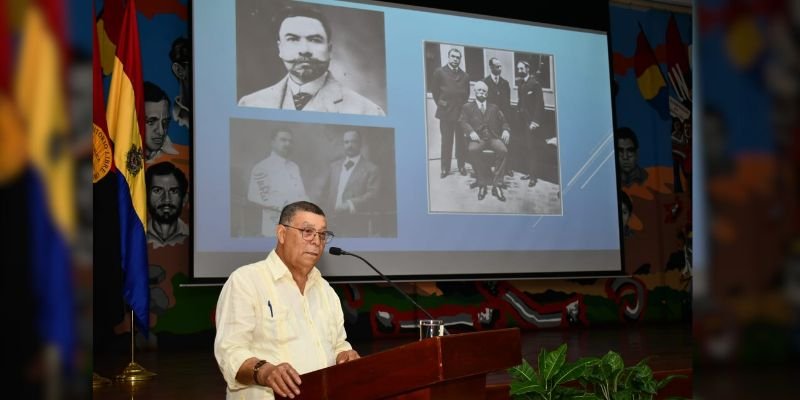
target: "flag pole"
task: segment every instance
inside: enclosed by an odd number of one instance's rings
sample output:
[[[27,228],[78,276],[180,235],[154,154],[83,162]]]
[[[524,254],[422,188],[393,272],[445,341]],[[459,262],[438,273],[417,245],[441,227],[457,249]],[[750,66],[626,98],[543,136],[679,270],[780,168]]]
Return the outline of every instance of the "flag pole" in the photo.
[[[158,374],[147,370],[134,361],[134,356],[135,351],[134,338],[134,331],[135,327],[133,310],[131,310],[131,361],[120,374],[115,377],[118,380],[129,382],[133,382],[149,380]]]

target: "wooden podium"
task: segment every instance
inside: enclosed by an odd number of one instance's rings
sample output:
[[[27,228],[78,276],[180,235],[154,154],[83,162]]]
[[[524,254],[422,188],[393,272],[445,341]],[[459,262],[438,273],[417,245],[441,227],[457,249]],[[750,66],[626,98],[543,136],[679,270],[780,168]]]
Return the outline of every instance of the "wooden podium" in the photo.
[[[302,382],[300,396],[296,396],[294,400],[343,399],[443,400],[456,399],[461,400],[486,399],[486,373],[506,369],[521,363],[521,343],[519,328],[495,330],[442,336],[415,342],[363,357],[357,360],[301,375]],[[288,399],[277,394],[276,399]]]

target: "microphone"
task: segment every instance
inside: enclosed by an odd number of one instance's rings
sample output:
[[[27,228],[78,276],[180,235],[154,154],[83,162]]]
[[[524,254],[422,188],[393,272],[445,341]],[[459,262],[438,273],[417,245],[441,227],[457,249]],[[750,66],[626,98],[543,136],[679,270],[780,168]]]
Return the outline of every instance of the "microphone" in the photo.
[[[338,247],[330,247],[328,252],[332,255],[346,255],[356,257],[365,263],[389,284],[398,292],[404,296],[408,300],[418,309],[424,313],[430,320],[436,319],[426,310],[410,297],[407,293],[402,290],[392,281],[381,272],[368,261],[362,257],[356,254],[348,252]],[[450,334],[443,325],[444,334]]]

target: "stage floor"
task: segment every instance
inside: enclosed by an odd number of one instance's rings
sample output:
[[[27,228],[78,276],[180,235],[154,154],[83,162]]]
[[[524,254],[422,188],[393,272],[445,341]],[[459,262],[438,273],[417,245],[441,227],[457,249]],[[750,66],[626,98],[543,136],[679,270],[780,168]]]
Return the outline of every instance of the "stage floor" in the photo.
[[[625,361],[626,365],[633,364],[646,357],[650,357],[649,364],[655,372],[692,369],[692,347],[691,324],[686,323],[665,325],[631,325],[623,327],[597,327],[588,329],[543,330],[522,333],[522,354],[529,362],[535,363],[540,348],[553,349],[562,343],[568,343],[567,360],[571,361],[587,356],[600,356],[611,350],[618,352]],[[180,350],[138,351],[135,355],[135,362],[148,370],[157,374],[153,379],[133,384],[115,381],[113,377],[123,371],[130,361],[130,352],[116,351],[95,355],[95,372],[101,376],[112,379],[112,383],[93,389],[93,399],[140,399],[144,400],[177,399],[219,399],[225,397],[225,385],[213,355],[213,338],[206,347]],[[362,356],[374,353],[407,343],[415,338],[404,338],[352,344]],[[499,371],[488,375],[487,384],[501,384],[510,381],[506,371]]]

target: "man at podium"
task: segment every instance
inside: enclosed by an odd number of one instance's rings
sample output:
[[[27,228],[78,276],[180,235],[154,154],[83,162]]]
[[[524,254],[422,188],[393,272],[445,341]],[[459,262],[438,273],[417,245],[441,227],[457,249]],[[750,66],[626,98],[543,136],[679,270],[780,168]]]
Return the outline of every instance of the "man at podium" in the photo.
[[[219,296],[216,312],[216,335],[214,345],[215,356],[227,385],[227,399],[274,399],[274,393],[291,398],[300,393],[301,374],[359,358],[358,354],[346,340],[343,315],[339,298],[315,266],[322,254],[325,246],[334,236],[327,228],[325,213],[314,203],[300,201],[284,206],[275,229],[277,245],[264,260],[237,268],[229,277]]]

